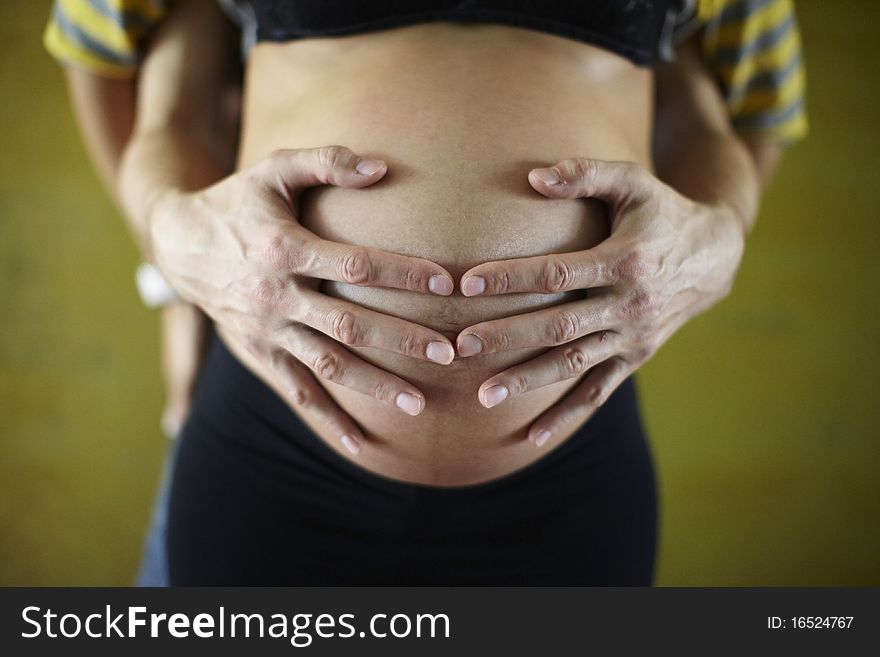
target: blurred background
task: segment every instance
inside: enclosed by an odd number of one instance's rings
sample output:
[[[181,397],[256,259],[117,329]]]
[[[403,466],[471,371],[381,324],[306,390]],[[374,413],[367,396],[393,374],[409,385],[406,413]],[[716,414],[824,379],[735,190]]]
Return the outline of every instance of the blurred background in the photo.
[[[877,191],[880,180],[880,134],[875,106],[880,99],[875,47],[880,5],[868,0],[801,0],[797,5],[806,55],[811,136],[787,153],[752,234],[733,294],[719,306],[685,326],[640,373],[639,384],[659,474],[661,506],[658,585],[880,585],[880,416],[878,412],[880,237]],[[51,2],[0,2],[0,374],[0,585],[127,585],[133,582],[167,440],[158,429],[163,395],[158,367],[158,317],[138,301],[131,276],[139,258],[121,218],[103,191],[81,145],[68,104],[61,71],[42,48],[41,37]]]

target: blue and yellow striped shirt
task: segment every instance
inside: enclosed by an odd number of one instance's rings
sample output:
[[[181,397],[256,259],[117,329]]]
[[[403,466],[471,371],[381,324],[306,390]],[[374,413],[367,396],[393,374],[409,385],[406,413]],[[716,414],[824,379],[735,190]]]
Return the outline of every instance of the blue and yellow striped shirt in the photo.
[[[699,21],[702,25],[700,36],[704,59],[720,87],[736,129],[743,133],[767,134],[787,143],[796,141],[806,136],[808,128],[805,101],[805,77],[800,36],[792,0],[698,0]]]
[[[56,59],[66,64],[76,65],[101,75],[120,78],[132,77],[137,69],[139,55],[150,31],[164,16],[168,8],[168,0],[54,0],[50,19],[44,34],[44,45]]]
[[[740,132],[771,136],[786,144],[804,138],[808,128],[805,104],[805,78],[800,37],[792,0],[696,0],[691,24],[697,26],[704,59],[723,93],[734,127]],[[98,74],[114,77],[132,77],[136,71],[140,54],[151,29],[166,14],[170,0],[55,0],[52,15],[44,35],[45,46],[54,57],[64,63],[78,65]]]

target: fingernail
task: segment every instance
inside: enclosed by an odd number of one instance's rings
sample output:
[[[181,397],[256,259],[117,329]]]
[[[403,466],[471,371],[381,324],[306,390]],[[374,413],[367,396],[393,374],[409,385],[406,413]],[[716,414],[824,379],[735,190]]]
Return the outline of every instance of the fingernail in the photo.
[[[421,400],[416,396],[409,393],[400,393],[396,398],[395,403],[401,410],[408,414],[413,416],[418,415],[421,410]]]
[[[453,284],[451,280],[445,276],[437,274],[438,275],[432,275],[429,279],[428,286],[430,291],[435,294],[442,295],[450,295],[453,289]]]
[[[541,447],[543,445],[548,441],[552,434],[547,430],[543,430],[535,437],[535,443],[537,447]]]
[[[350,453],[354,454],[358,454],[361,448],[360,443],[356,438],[350,435],[343,435],[340,439],[342,443]]]
[[[367,160],[360,160],[356,166],[356,170],[359,174],[368,176],[373,174],[380,170],[382,163],[378,161],[366,159]]]
[[[484,396],[486,407],[490,408],[502,402],[508,397],[509,393],[508,389],[504,386],[500,385],[493,385],[485,391]]]
[[[533,171],[535,176],[544,183],[548,185],[556,185],[562,181],[554,169],[537,169]]]
[[[480,353],[483,348],[482,340],[477,336],[473,334],[467,334],[459,338],[458,343],[458,352],[460,356],[465,357],[471,356]]]
[[[435,362],[445,364],[452,362],[455,354],[453,349],[450,344],[437,341],[432,341],[427,345],[426,354],[428,359]]]
[[[471,276],[462,283],[462,293],[467,297],[478,295],[484,293],[486,285],[484,277],[479,276]]]

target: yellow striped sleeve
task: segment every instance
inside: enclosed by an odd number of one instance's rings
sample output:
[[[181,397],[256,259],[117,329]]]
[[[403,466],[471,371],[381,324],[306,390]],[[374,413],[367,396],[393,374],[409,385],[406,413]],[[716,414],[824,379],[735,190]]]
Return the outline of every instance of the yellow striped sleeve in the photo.
[[[702,46],[704,56],[723,93],[733,124],[740,132],[764,134],[788,143],[803,139],[808,131],[806,108],[806,79],[802,56],[802,45],[792,0],[699,0],[698,15],[703,23]]]
[[[43,35],[44,46],[55,59],[62,63],[76,65],[101,75],[122,78],[134,76],[144,42],[150,31],[166,13],[166,0],[54,0],[51,16]]]

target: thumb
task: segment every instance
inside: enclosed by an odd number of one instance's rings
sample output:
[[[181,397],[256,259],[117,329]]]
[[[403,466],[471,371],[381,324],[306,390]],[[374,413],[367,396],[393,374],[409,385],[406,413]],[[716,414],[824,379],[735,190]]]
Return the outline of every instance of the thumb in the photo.
[[[652,177],[643,167],[636,163],[623,161],[611,161],[583,158],[572,158],[560,162],[551,167],[532,169],[529,174],[529,182],[536,191],[550,198],[595,198],[614,205],[630,201],[644,200],[650,192]]]
[[[330,185],[353,188],[366,187],[379,181],[387,171],[387,166],[384,161],[364,158],[343,146],[335,145],[310,149],[283,149],[274,151],[271,155],[256,165],[260,173],[268,175],[271,180],[279,180],[288,191],[293,192],[319,185]]]

